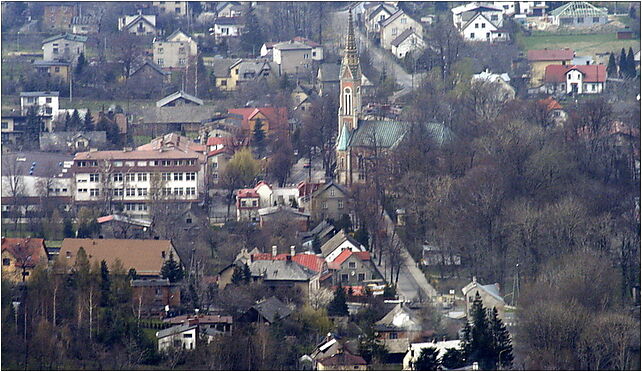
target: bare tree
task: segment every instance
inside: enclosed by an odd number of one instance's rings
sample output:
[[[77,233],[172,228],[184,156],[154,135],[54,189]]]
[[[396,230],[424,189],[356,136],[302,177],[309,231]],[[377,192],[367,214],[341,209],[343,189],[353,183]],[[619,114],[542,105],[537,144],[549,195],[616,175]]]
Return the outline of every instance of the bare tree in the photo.
[[[17,161],[17,155],[14,156],[7,155],[2,157],[3,179],[3,186],[6,185],[6,190],[11,201],[10,214],[14,222],[14,231],[17,231],[18,225],[22,214],[20,208],[20,199],[24,196],[25,190],[25,186],[23,174],[24,171],[22,163]]]

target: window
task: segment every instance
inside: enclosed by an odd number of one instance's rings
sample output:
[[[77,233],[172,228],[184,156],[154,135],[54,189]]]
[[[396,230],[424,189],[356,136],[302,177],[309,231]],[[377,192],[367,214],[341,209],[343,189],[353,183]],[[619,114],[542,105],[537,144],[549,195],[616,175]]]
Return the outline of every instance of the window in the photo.
[[[196,188],[194,187],[187,187],[186,190],[186,195],[191,196],[197,195],[196,194]]]
[[[161,192],[162,196],[170,196],[171,194],[171,188],[165,187],[164,187]]]
[[[113,181],[116,182],[122,182],[123,180],[123,174],[121,173],[115,173],[117,174],[113,174]]]
[[[121,161],[115,161],[114,164],[115,167],[121,167],[123,166],[123,162]]]
[[[314,57],[316,57],[316,53],[314,50],[312,53],[313,58]]]
[[[100,182],[100,176],[101,175],[92,173],[91,175],[90,173],[89,181],[92,182]]]
[[[138,196],[147,196],[148,192],[148,189],[146,188],[138,188],[137,191]]]
[[[123,196],[123,194],[124,190],[121,188],[114,188],[113,191],[113,196]]]
[[[164,60],[163,58],[159,58],[157,59],[157,63],[159,66],[163,66],[164,64]]]
[[[48,97],[45,99],[46,103],[52,103],[52,98],[50,97]]]
[[[137,164],[137,166],[139,166],[143,167],[147,166],[147,162],[145,161],[138,161]]]
[[[344,115],[351,115],[352,113],[352,100],[351,89],[349,88],[345,88],[344,91]]]
[[[398,334],[395,332],[391,332],[389,336],[389,339],[396,339],[398,338]]]
[[[186,333],[187,334],[183,334],[183,338],[192,338],[192,334]]]
[[[171,173],[167,172],[163,172],[162,175],[162,180],[165,181],[170,181],[171,179]]]
[[[8,123],[8,122],[3,121],[2,124],[2,129],[8,129],[9,124]]]
[[[162,162],[162,166],[171,166],[172,164],[173,163],[169,160],[163,160]]]
[[[174,181],[182,181],[183,179],[183,173],[177,172],[178,173],[174,173]]]
[[[600,22],[600,18],[598,17],[593,17],[593,23],[598,23]]]
[[[481,28],[484,29],[486,25],[485,23],[481,23]]]
[[[146,211],[147,209],[147,205],[145,204],[138,204],[138,211]]]
[[[159,47],[157,50],[158,55],[159,54],[163,54],[164,50],[164,49]]]
[[[487,31],[486,36],[487,39],[490,38],[490,33],[488,32]]]
[[[397,35],[398,31],[399,30],[395,27],[394,29],[393,27],[391,34],[392,32],[393,37],[395,35]]]
[[[404,17],[402,17],[401,20],[401,24],[405,24],[407,23],[407,19]]]
[[[54,67],[54,71],[55,73],[59,73],[60,71],[60,67]]]
[[[185,58],[180,58],[178,62],[179,65],[185,65],[186,61]]]
[[[180,47],[178,53],[181,54],[186,54],[186,50],[185,47]]]
[[[79,193],[84,193],[88,192],[88,189],[84,188],[81,188],[79,189],[78,190]]]
[[[475,34],[474,33],[470,33],[470,39],[474,39],[475,38]]]
[[[343,200],[339,200],[338,203],[338,209],[343,209],[344,207],[344,202]]]
[[[335,189],[333,188],[331,189],[330,190],[330,196],[333,197],[335,196]]]
[[[187,165],[195,165],[195,161],[194,159],[191,159],[187,160],[186,166]]]
[[[475,23],[475,27],[476,29],[479,28],[479,24],[477,23]]]
[[[181,196],[185,195],[184,194],[184,188],[180,187],[181,188],[174,188],[174,195]]]
[[[577,23],[584,23],[584,18],[582,17],[577,17]]]
[[[129,197],[134,196],[135,196],[135,190],[137,189],[133,188],[126,188],[126,190],[125,195]]]
[[[187,174],[186,172],[185,180],[188,181],[194,181],[196,178],[196,173],[194,172],[188,172]]]
[[[192,223],[192,219],[191,218],[187,218],[186,220],[186,224],[191,224]]]
[[[227,80],[223,79],[222,81],[221,79],[221,86],[227,86]]]
[[[2,261],[3,266],[9,266],[11,261],[9,258],[4,258]]]
[[[90,192],[90,196],[93,197],[98,197],[100,194],[99,189],[95,188],[93,188],[89,190]]]
[[[356,263],[354,262],[349,262],[348,268],[349,267],[351,269],[355,269],[356,267]]]
[[[322,209],[328,209],[327,203],[328,202],[324,201],[322,203]]]
[[[129,173],[125,174],[125,181],[128,182],[134,182],[135,180],[135,174],[133,173]]]
[[[490,20],[493,21],[497,21],[498,19],[498,15],[491,15]]]
[[[366,173],[360,172],[358,175],[358,179],[361,181],[365,180],[366,179],[365,174]]]
[[[50,107],[45,107],[45,114],[49,115],[52,114],[52,108]]]
[[[359,273],[358,275],[358,279],[359,281],[363,281],[366,280],[366,274],[364,273]]]
[[[179,8],[175,8],[175,13],[180,14],[181,13],[181,9]]]
[[[138,181],[147,181],[147,173],[138,173],[137,176]]]
[[[341,274],[341,282],[348,282],[349,278],[348,274]]]

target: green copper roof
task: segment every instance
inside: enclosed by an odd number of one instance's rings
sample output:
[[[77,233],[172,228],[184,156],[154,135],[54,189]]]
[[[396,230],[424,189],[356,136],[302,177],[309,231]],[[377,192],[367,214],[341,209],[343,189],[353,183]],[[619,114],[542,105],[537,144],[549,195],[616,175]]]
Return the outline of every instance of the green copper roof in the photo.
[[[348,145],[350,141],[350,134],[348,130],[346,125],[342,125],[342,128],[337,141],[337,150],[340,151],[346,151],[348,147]]]
[[[360,120],[358,128],[353,134],[350,139],[349,146],[354,147],[370,147],[375,146],[383,148],[393,148],[398,145],[411,127],[411,123],[402,121]],[[425,128],[433,139],[440,145],[452,139],[453,135],[451,131],[441,123],[426,123]],[[343,139],[339,137],[339,142]]]

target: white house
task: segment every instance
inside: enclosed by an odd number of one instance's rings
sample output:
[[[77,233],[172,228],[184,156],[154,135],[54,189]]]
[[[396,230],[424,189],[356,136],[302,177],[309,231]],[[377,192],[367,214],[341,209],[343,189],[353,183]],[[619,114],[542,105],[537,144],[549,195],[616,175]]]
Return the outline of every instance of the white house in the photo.
[[[153,6],[158,9],[159,13],[171,14],[177,16],[183,17],[189,15],[189,1],[154,1]]]
[[[165,351],[172,347],[177,349],[192,350],[196,348],[198,329],[198,325],[194,324],[194,325],[185,324],[175,326],[156,332],[156,336],[158,341],[158,350],[161,352]]]
[[[411,28],[406,30],[400,35],[392,41],[391,46],[391,51],[396,57],[401,59],[405,57],[407,53],[412,52],[418,53],[422,51],[426,46],[426,45],[421,35],[417,34],[414,29]]]
[[[546,5],[546,1],[494,1],[493,4],[496,7],[501,8],[504,15],[510,17],[515,15],[532,16],[541,16],[545,15]]]
[[[48,38],[42,41],[43,59],[45,61],[57,61],[64,60],[75,64],[80,54],[85,52],[85,44],[87,40],[86,36],[65,33]]]
[[[21,92],[20,95],[21,111],[23,115],[27,114],[30,107],[34,106],[38,106],[38,114],[42,116],[46,129],[51,132],[53,129],[53,122],[57,117],[59,113],[59,92],[45,91],[47,92]]]
[[[549,94],[596,94],[602,93],[607,79],[606,65],[550,65],[546,67],[544,80],[546,92]]]
[[[382,3],[366,10],[365,23],[366,31],[371,32],[378,33],[380,30],[380,23],[389,17],[393,14],[398,11],[398,8],[390,4]]]
[[[461,350],[460,340],[450,340],[448,341],[431,342],[415,343],[411,343],[409,348],[403,359],[403,370],[414,370],[413,364],[421,354],[421,350],[425,348],[435,348],[438,352],[437,358],[441,358],[445,354],[447,349],[454,349]]]
[[[346,234],[344,230],[341,230],[321,246],[321,255],[325,257],[326,262],[332,262],[340,255],[342,251],[348,249],[354,252],[361,252],[365,251],[365,247],[348,235]]]
[[[380,23],[380,43],[382,48],[389,50],[392,48],[392,41],[402,34],[405,30],[412,29],[419,35],[423,35],[423,27],[420,22],[417,21],[401,10],[399,10]]]
[[[460,32],[466,41],[479,41],[488,42],[507,41],[509,38],[508,31],[502,30],[485,15],[482,13],[477,13],[465,24],[461,28]]]
[[[481,82],[489,84],[492,84],[498,88],[494,91],[499,95],[496,97],[503,101],[509,100],[515,98],[515,90],[510,84],[510,78],[507,73],[497,74],[491,73],[488,69],[477,74],[474,74],[471,79],[471,83],[477,83]]]
[[[262,181],[255,187],[255,192],[259,195],[261,208],[270,207],[276,205],[284,205],[291,206],[295,200],[298,204],[299,190],[297,187],[291,187],[275,188]]]
[[[240,17],[218,17],[214,22],[214,27],[209,30],[214,35],[216,39],[231,37],[236,37],[240,36],[244,25]]]
[[[178,30],[173,33],[165,40],[153,40],[153,60],[160,66],[164,68],[180,68],[188,65],[190,57],[195,57],[198,52],[198,47],[196,41],[180,30]]]
[[[453,15],[453,23],[457,29],[461,31],[464,25],[465,25],[474,17],[479,13],[483,15],[498,28],[501,28],[503,24],[503,9],[492,5],[484,4],[475,2],[452,8],[451,11]]]
[[[139,10],[139,14],[135,15],[128,15],[122,16],[118,18],[118,27],[119,31],[123,31],[131,33],[139,36],[146,35],[158,35],[158,30],[156,27],[156,15],[144,15]]]

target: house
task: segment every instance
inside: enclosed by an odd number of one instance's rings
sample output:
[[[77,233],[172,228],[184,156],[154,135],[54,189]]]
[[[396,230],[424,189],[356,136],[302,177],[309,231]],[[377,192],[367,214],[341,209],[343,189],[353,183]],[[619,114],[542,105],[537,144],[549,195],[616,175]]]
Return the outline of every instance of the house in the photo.
[[[269,260],[255,260],[251,259],[248,265],[251,272],[252,279],[255,281],[260,281],[265,285],[274,289],[282,287],[293,288],[300,290],[302,294],[303,298],[308,298],[312,293],[320,288],[320,273],[312,270],[294,261],[291,255],[286,255],[284,260],[277,259]]]
[[[198,325],[188,325],[178,325],[156,332],[156,337],[158,341],[158,348],[159,352],[165,352],[172,348],[188,350],[192,350],[196,348],[198,335]]]
[[[67,238],[63,240],[58,259],[64,264],[69,267],[74,265],[80,248],[83,248],[91,264],[105,260],[111,269],[116,260],[120,261],[125,271],[135,269],[138,277],[149,278],[158,278],[164,263],[171,255],[176,262],[181,263],[180,257],[170,240],[163,240],[149,239],[145,240],[125,239],[77,239]]]
[[[67,33],[64,33],[44,39],[42,42],[43,58],[44,61],[64,61],[69,62],[75,65],[81,53],[85,54],[85,44],[87,40],[86,36]]]
[[[321,254],[325,259],[328,263],[332,262],[345,250],[350,250],[353,252],[364,252],[366,251],[365,247],[358,242],[353,238],[347,234],[344,230],[341,230],[320,247]]]
[[[336,234],[335,227],[326,220],[323,220],[309,232],[305,232],[300,234],[302,244],[301,245],[302,247],[307,249],[309,252],[313,252],[326,242],[333,236]],[[318,244],[317,248],[314,244]]]
[[[155,8],[157,8],[160,14],[170,14],[176,16],[182,17],[189,16],[189,1],[155,1],[152,3]]]
[[[494,6],[502,9],[504,16],[512,16],[517,14],[527,16],[539,17],[545,15],[547,6],[545,1],[492,1]]]
[[[299,192],[298,188],[276,188],[269,185],[262,180],[252,189],[244,189],[238,190],[236,196],[237,216],[237,220],[260,221],[260,216],[259,209],[278,206],[295,206],[299,196]],[[267,210],[263,212],[266,216],[264,221],[268,221],[272,218],[274,213],[278,214],[279,210]]]
[[[494,89],[495,98],[503,102],[514,99],[515,97],[515,89],[510,84],[510,78],[507,73],[498,74],[492,73],[487,69],[486,70],[472,76],[471,80],[471,84],[487,84],[493,87]]]
[[[503,9],[493,5],[476,2],[472,2],[467,4],[455,7],[451,9],[453,22],[456,28],[461,32],[466,24],[467,24],[475,17],[480,13],[486,21],[493,24],[495,28],[500,29],[503,25]]]
[[[401,360],[408,349],[411,343],[419,341],[426,335],[432,334],[432,331],[423,329],[422,321],[419,312],[420,309],[408,304],[402,302],[399,303],[381,319],[374,324],[375,337],[383,342],[389,354],[397,354],[395,357]]]
[[[232,91],[245,82],[254,81],[267,78],[271,76],[278,76],[278,67],[275,62],[270,62],[265,59],[247,60],[249,59],[215,59],[213,63],[213,71],[216,81],[216,87],[221,90],[226,91]]]
[[[389,17],[380,22],[380,43],[381,47],[387,50],[392,50],[392,41],[394,40],[406,30],[411,29],[415,30],[417,35],[423,35],[423,27],[420,23],[400,9]]]
[[[43,132],[39,134],[40,151],[49,152],[66,152],[71,154],[82,151],[89,151],[90,149],[96,149],[103,150],[107,145],[106,131],[90,131],[84,132],[80,132]]]
[[[434,348],[438,351],[437,358],[441,359],[448,349],[452,349],[461,350],[461,340],[449,340],[447,341],[443,341],[415,343],[411,343],[409,348],[403,359],[403,370],[415,370],[413,365],[421,354],[422,349],[429,348]]]
[[[326,358],[316,360],[317,370],[322,371],[328,370],[332,371],[341,370],[345,371],[352,370],[367,371],[367,362],[360,356],[352,354],[346,350],[342,350],[342,351]]]
[[[207,153],[208,161],[208,167],[210,180],[214,184],[218,184],[220,174],[224,171],[227,164],[234,154],[233,138],[229,137],[210,137],[207,139],[208,155]]]
[[[233,17],[239,17],[243,16],[244,11],[244,7],[239,2],[231,1],[227,1],[223,2],[216,3],[216,8],[215,10],[218,17],[228,18]]]
[[[262,323],[271,324],[287,317],[293,312],[290,308],[275,296],[270,297],[270,298],[260,301],[249,309],[240,317],[239,321],[247,323]]]
[[[95,34],[99,32],[100,21],[99,17],[92,16],[76,16],[72,18],[71,25],[71,33],[81,35]]]
[[[71,171],[78,187],[74,196],[75,203],[90,204],[108,200],[114,205],[120,205],[125,213],[133,217],[144,217],[148,215],[148,203],[154,198],[169,202],[197,203],[204,192],[206,172],[206,163],[205,146],[196,144],[186,137],[170,133],[134,150],[93,151],[76,153]]]
[[[169,318],[163,320],[163,323],[174,325],[188,324],[191,325],[198,325],[201,331],[205,329],[210,329],[215,330],[221,333],[229,333],[232,331],[233,323],[233,317],[231,316],[211,315],[198,314],[194,315],[182,315]]]
[[[179,29],[174,32],[164,40],[153,40],[153,59],[157,64],[163,68],[184,68],[189,64],[190,58],[196,57],[198,53],[198,47],[196,41],[190,36]]]
[[[391,51],[397,58],[402,59],[409,53],[413,53],[416,55],[422,51],[426,46],[426,45],[421,35],[417,33],[414,29],[410,28],[404,31],[391,42]]]
[[[302,198],[306,204],[306,208],[309,212],[313,221],[321,221],[327,219],[339,220],[345,214],[349,213],[350,192],[340,184],[331,181],[324,184],[321,184],[319,188],[307,197]]]
[[[59,61],[49,61],[43,60],[41,61],[34,61],[33,64],[34,68],[40,73],[46,74],[50,77],[55,78],[59,78],[64,82],[68,82],[70,72],[70,68],[71,64],[69,62]]]
[[[339,284],[342,286],[365,286],[368,281],[383,279],[381,275],[371,260],[370,252],[354,252],[349,249],[345,249],[330,263],[330,267],[334,270],[333,275],[333,284]]]
[[[255,189],[242,189],[237,191],[236,196],[237,221],[249,221],[258,222],[259,218],[258,211],[260,208],[259,201],[260,203],[260,197]]]
[[[200,135],[203,128],[203,123],[208,121],[212,118],[220,115],[216,107],[209,105],[197,105],[195,101],[191,101],[191,104],[159,107],[146,107],[134,113],[135,121],[131,126],[132,135],[157,136],[164,135],[169,132],[192,133],[196,135]],[[183,100],[184,96],[178,102],[185,102],[190,100]]]
[[[575,56],[575,52],[568,48],[563,49],[553,49],[533,50],[529,50],[527,54],[527,59],[531,67],[530,78],[530,85],[533,87],[540,87],[544,82],[544,78],[546,67],[550,65],[569,65]]]
[[[100,226],[101,237],[111,239],[149,239],[154,237],[153,232],[151,228],[152,224],[151,220],[132,218],[126,215],[120,214],[112,214],[97,218],[97,222]]]
[[[182,90],[171,94],[161,99],[156,102],[156,107],[165,107],[188,106],[202,106],[204,102],[200,99],[185,92]]]
[[[340,80],[340,69],[341,65],[334,63],[323,63],[319,65],[319,66],[316,78],[317,87],[319,96],[323,96],[327,94],[337,94],[338,92]]]
[[[249,262],[252,262],[260,260],[278,260],[285,261],[290,260],[310,270],[323,276],[323,275],[328,273],[328,265],[323,258],[313,254],[305,253],[297,254],[294,246],[289,247],[291,252],[278,254],[277,246],[273,246],[271,253],[254,252],[249,254]]]
[[[482,13],[476,13],[467,23],[463,24],[460,30],[461,35],[463,36],[465,40],[469,41],[478,42],[476,41],[492,42],[507,41],[509,38],[508,32],[500,28],[499,24],[504,23],[497,21],[491,21],[487,16]]]
[[[608,11],[604,8],[599,8],[585,1],[572,1],[564,4],[550,12],[549,17],[553,25],[567,27],[575,27],[580,28],[606,24],[608,21]]]
[[[44,12],[42,20],[43,28],[47,30],[69,30],[73,19],[77,14],[77,5],[57,4],[49,4],[44,7]]]
[[[544,107],[549,116],[549,120],[559,126],[563,125],[566,121],[568,116],[561,105],[556,100],[551,97],[537,101],[537,102]]]
[[[379,3],[365,10],[365,28],[367,33],[370,34],[374,33],[377,34],[380,32],[380,26],[383,21],[399,10],[396,6],[386,3]]]
[[[170,283],[168,279],[137,279],[129,281],[132,291],[132,310],[136,316],[145,316],[149,317],[162,315],[166,315],[168,309],[176,309],[181,306],[181,293],[179,285]]]
[[[140,10],[137,15],[126,15],[118,18],[118,30],[131,33],[140,36],[150,35],[154,36],[159,34],[160,30],[156,26],[156,15],[143,15]]]
[[[287,109],[284,107],[263,107],[253,108],[249,107],[247,108],[240,108],[228,109],[228,114],[236,114],[242,116],[241,128],[244,135],[251,136],[257,123],[261,122],[261,129],[265,132],[267,136],[288,135],[290,130],[288,120]]]
[[[8,238],[2,237],[1,249],[2,259],[2,280],[6,279],[15,282],[23,282],[29,279],[32,272],[38,266],[46,266],[48,261],[47,250],[44,239],[38,238]]]
[[[259,226],[264,229],[274,221],[279,221],[288,220],[300,233],[308,230],[309,226],[310,214],[303,212],[298,209],[283,205],[274,206],[258,209],[259,221]]]
[[[303,113],[307,111],[311,108],[312,104],[311,99],[311,94],[298,83],[297,85],[291,94],[291,100],[293,104],[292,111],[296,113]]]
[[[607,78],[606,65],[579,65],[575,66],[555,65],[546,66],[544,82],[547,94],[598,94],[603,92]]]
[[[308,46],[312,49],[310,57],[313,61],[322,61],[324,58],[323,49],[322,45],[309,39],[302,37],[297,36],[292,39],[288,41],[282,42],[267,42],[263,44],[260,50],[260,56],[267,58],[273,58],[274,52],[274,46],[279,44],[296,43],[300,43],[304,45]]]
[[[461,255],[427,244],[422,245],[422,255],[421,264],[429,266],[439,265],[450,266],[456,266],[461,265]]]
[[[273,61],[279,66],[279,74],[287,73],[288,74],[296,74],[303,73],[311,67],[312,61],[312,56],[313,48],[309,45],[297,41],[291,40],[292,41],[279,43],[273,46]]]
[[[134,66],[130,71],[128,82],[129,89],[140,93],[145,92],[149,93],[149,98],[156,97],[164,93],[165,87],[164,85],[170,82],[171,77],[171,73],[162,69],[163,68],[150,60],[146,60]]]
[[[26,125],[27,117],[19,112],[12,110],[10,111],[2,111],[1,120],[2,125],[1,128],[2,137],[1,142],[3,146],[15,145],[22,141],[22,137],[25,131]]]
[[[481,285],[483,284],[477,282],[476,277],[473,277],[472,282],[465,286],[462,290],[465,300],[466,305],[465,310],[466,315],[469,319],[472,315],[470,311],[477,294],[479,294],[485,308],[490,309],[496,308],[498,312],[498,316],[503,319],[504,315],[505,302],[502,296],[500,296],[500,291],[499,284]]]
[[[626,26],[624,28],[620,29],[619,28],[616,32],[617,39],[632,39],[634,38],[634,34],[633,30],[630,27]]]
[[[263,208],[273,206],[290,206],[294,207],[297,205],[299,196],[299,189],[295,187],[275,187],[263,181],[260,181],[255,188],[260,197],[260,201],[259,205]]]
[[[244,27],[244,23],[241,17],[218,17],[214,22],[214,27],[210,29],[210,33],[214,35],[216,40],[221,40],[227,38],[240,36]]]
[[[30,107],[35,106],[38,108],[38,114],[44,117],[45,127],[48,131],[52,130],[53,121],[59,110],[59,92],[55,91],[48,91],[44,92],[40,91],[41,92],[21,92],[20,97],[21,109],[22,115],[27,115]]]

